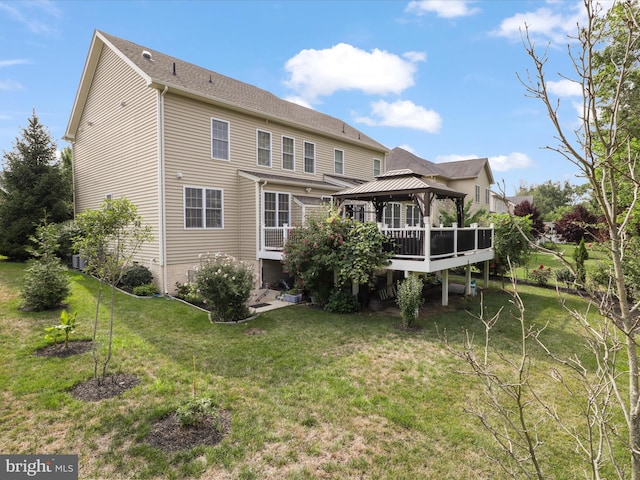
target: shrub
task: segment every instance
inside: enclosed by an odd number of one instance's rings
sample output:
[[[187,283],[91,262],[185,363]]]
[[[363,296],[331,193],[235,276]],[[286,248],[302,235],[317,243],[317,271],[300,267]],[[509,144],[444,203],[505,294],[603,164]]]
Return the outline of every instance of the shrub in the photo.
[[[537,284],[541,286],[547,284],[552,275],[552,271],[550,267],[546,268],[542,264],[536,269],[532,270],[530,274],[533,281]]]
[[[292,231],[283,249],[283,266],[285,271],[298,279],[318,304],[323,305],[327,302],[332,291],[335,279],[338,286],[350,286],[352,282],[373,286],[376,271],[387,264],[392,254],[385,246],[387,239],[372,222],[358,222],[349,218],[342,218],[335,209],[317,211],[308,216],[306,224]]]
[[[124,273],[121,280],[120,285],[123,289],[132,292],[135,288],[147,285],[153,283],[153,275],[149,269],[143,265],[135,264]]]
[[[193,398],[188,401],[176,409],[176,416],[181,426],[186,427],[192,426],[205,421],[213,422],[216,429],[220,429],[220,420],[219,413],[210,398],[203,397],[201,398]]]
[[[254,284],[253,271],[250,266],[228,255],[221,253],[201,257],[201,263],[194,282],[197,293],[210,310],[222,321],[237,321],[247,317],[250,313],[246,303],[249,298]]]
[[[158,289],[156,285],[152,283],[149,283],[144,285],[133,287],[133,294],[139,296],[152,296],[158,294]]]
[[[70,293],[69,280],[65,273],[65,269],[60,260],[54,255],[57,245],[55,238],[55,228],[52,224],[38,227],[35,242],[39,247],[32,253],[38,258],[31,262],[23,278],[23,284],[20,293],[23,303],[23,308],[38,311],[59,307]]]
[[[328,300],[324,307],[324,310],[333,313],[353,313],[359,311],[360,307],[356,296],[354,296],[351,292],[341,288],[336,288],[332,290]]]
[[[563,268],[555,271],[557,281],[565,284],[567,288],[575,282],[576,278],[574,274],[567,268]]]
[[[77,312],[69,316],[68,311],[62,310],[60,317],[60,324],[49,327],[45,329],[46,334],[44,339],[53,341],[56,345],[64,340],[64,346],[67,350],[70,336],[75,332]]]
[[[422,297],[423,281],[418,275],[411,275],[403,281],[399,283],[397,291],[397,303],[400,308],[404,327],[410,327],[417,318],[419,314],[419,309],[422,305],[424,301]]]
[[[587,252],[587,248],[584,242],[584,238],[581,238],[579,243],[577,247],[573,250],[573,258],[576,263],[576,272],[577,278],[580,283],[584,283],[586,276],[586,271],[584,267],[584,263],[589,259],[589,252]]]
[[[589,279],[592,284],[596,286],[608,287],[610,282],[613,275],[609,266],[603,263],[598,263],[597,265],[589,269]]]

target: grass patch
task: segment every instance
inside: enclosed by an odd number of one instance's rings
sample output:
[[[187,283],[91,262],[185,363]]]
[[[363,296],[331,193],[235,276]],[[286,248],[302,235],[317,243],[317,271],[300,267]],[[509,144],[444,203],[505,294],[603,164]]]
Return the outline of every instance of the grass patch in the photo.
[[[490,437],[472,417],[464,413],[465,407],[481,395],[473,377],[455,374],[464,366],[447,351],[440,335],[445,332],[452,343],[461,342],[464,330],[481,337],[483,328],[467,311],[478,312],[481,297],[453,298],[449,307],[425,307],[417,323],[423,328],[417,332],[403,332],[394,327],[400,320],[396,313],[338,315],[299,305],[266,312],[248,324],[212,325],[204,312],[167,298],[138,298],[117,294],[113,370],[138,375],[141,384],[119,396],[98,402],[79,402],[68,393],[72,386],[93,376],[93,361],[90,353],[66,358],[42,358],[33,353],[44,344],[44,328],[58,321],[60,311],[27,313],[17,309],[17,293],[24,266],[0,260],[0,376],[0,452],[5,453],[79,453],[80,478],[186,478],[246,479],[377,478],[501,478],[503,472],[481,452],[493,449]],[[143,442],[152,425],[192,396],[194,356],[197,392],[231,415],[231,430],[220,444],[166,454]],[[520,292],[527,307],[527,322],[550,325],[544,336],[556,351],[571,352],[582,344],[553,291],[523,286]],[[581,468],[580,460],[550,422],[540,421],[545,468],[552,478],[564,478]],[[484,295],[486,309],[494,312],[504,305],[506,309],[492,335],[497,352],[508,357],[518,353],[519,327],[509,314],[509,297],[495,283]],[[78,272],[69,272],[73,287],[67,311],[79,313],[75,338],[90,338],[97,281]],[[563,409],[572,407],[557,386],[542,374],[540,386],[555,395]],[[533,351],[532,361],[544,372],[551,366],[542,351]],[[585,308],[579,299],[569,298],[570,305]],[[253,327],[265,332],[259,336],[247,334]]]

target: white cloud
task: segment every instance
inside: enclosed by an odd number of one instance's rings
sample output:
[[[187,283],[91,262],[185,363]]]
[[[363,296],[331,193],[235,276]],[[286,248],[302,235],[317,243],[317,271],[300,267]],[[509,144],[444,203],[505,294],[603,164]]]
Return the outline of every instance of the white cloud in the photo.
[[[20,83],[14,80],[8,79],[10,80],[0,80],[0,90],[20,90],[24,89],[24,86]]]
[[[409,13],[414,13],[420,16],[430,13],[435,13],[438,17],[445,18],[452,18],[472,15],[480,11],[480,9],[470,7],[471,2],[467,0],[412,0],[404,10]]]
[[[559,81],[551,81],[547,82],[547,88],[550,93],[563,97],[572,96],[582,96],[583,93],[581,84],[577,82],[566,79],[563,79]]]
[[[55,3],[47,0],[41,0],[36,2],[0,2],[0,12],[4,12],[13,20],[24,25],[31,33],[48,35],[54,33],[57,29],[56,25],[58,20],[62,17],[62,11],[57,7]]]
[[[0,60],[0,68],[8,67],[16,65],[26,64],[31,63],[26,59],[12,59],[8,60]]]
[[[512,152],[511,154],[505,155],[489,157],[489,161],[492,169],[495,172],[504,172],[515,169],[523,169],[532,167],[534,163],[532,159],[524,153],[516,152]]]
[[[575,36],[577,32],[577,24],[584,24],[586,18],[582,2],[573,2],[560,2],[551,4],[547,7],[543,7],[531,12],[519,13],[504,19],[497,30],[493,31],[494,35],[520,41],[526,27],[532,40],[543,38],[563,45],[569,41],[568,35]]]
[[[367,94],[397,94],[414,85],[415,63],[424,60],[425,56],[417,52],[409,52],[405,54],[406,60],[400,56],[378,49],[368,52],[344,43],[340,43],[330,48],[321,50],[309,49],[303,50],[287,61],[284,67],[291,77],[284,83],[295,92],[298,98],[309,104],[317,103],[319,97],[331,95],[340,90],[359,90]]]
[[[362,117],[356,118],[356,122],[363,123],[368,125],[412,128],[430,133],[438,133],[443,122],[440,116],[436,111],[428,110],[421,106],[416,105],[412,102],[407,100],[401,100],[394,102],[388,102],[381,100],[371,104],[372,109],[371,113],[371,117]]]

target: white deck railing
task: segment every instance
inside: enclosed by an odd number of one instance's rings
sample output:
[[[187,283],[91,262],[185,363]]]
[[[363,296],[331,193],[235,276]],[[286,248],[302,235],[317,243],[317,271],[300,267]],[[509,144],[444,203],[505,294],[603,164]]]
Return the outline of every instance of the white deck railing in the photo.
[[[400,228],[392,228],[379,224],[380,231],[394,241],[389,247],[395,252],[395,258],[422,260],[426,258],[433,260],[472,254],[476,252],[483,252],[493,248],[494,240],[494,226],[479,227],[476,223],[469,227],[459,228],[455,224],[451,227],[434,227],[427,223],[424,227],[416,226],[407,226]],[[261,238],[261,251],[266,252],[281,252],[286,242],[295,228],[285,224],[280,227],[263,227]]]

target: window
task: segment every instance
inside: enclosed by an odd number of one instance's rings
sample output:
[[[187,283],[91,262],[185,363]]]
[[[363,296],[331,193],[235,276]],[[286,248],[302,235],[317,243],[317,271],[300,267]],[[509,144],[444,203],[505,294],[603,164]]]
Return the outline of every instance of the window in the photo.
[[[304,142],[304,173],[315,173],[315,144],[308,142]]]
[[[364,222],[365,220],[365,206],[361,205],[347,204],[345,207],[345,212],[346,216],[353,219],[357,221]]]
[[[185,228],[223,228],[223,191],[218,189],[212,189],[189,187],[185,187],[184,192],[185,224]]]
[[[295,158],[294,154],[295,150],[295,143],[293,138],[286,137],[282,137],[282,169],[291,170],[295,170]]]
[[[389,203],[385,206],[383,214],[383,224],[387,225],[392,228],[400,228],[400,207],[401,207],[400,203],[394,203]]]
[[[477,185],[475,187],[475,201],[476,203],[480,203],[480,187],[481,186]]]
[[[490,189],[486,188],[488,189],[485,189],[485,204],[489,205],[490,203]]]
[[[381,160],[379,159],[374,158],[373,161],[373,175],[374,177],[380,175],[381,171]]]
[[[211,152],[212,158],[216,159],[229,160],[229,122],[224,121],[211,118],[211,131],[212,141]]]
[[[271,133],[263,131],[257,130],[257,165],[271,167]]]
[[[264,195],[264,225],[267,227],[278,227],[286,224],[290,225],[290,208],[289,193],[265,192]]]
[[[406,224],[410,226],[420,226],[421,221],[422,219],[422,215],[418,206],[414,204],[407,204],[406,207]]]
[[[344,151],[342,150],[335,149],[334,152],[334,173],[337,174],[344,174]]]

